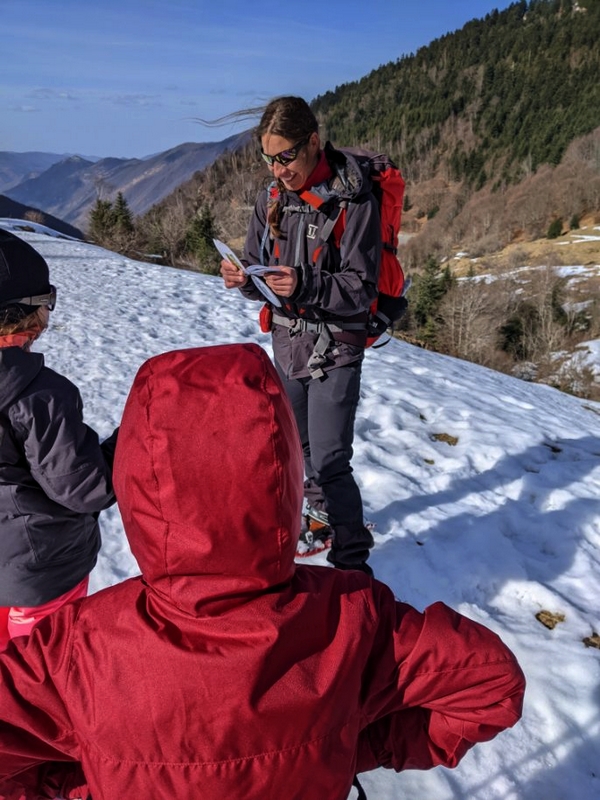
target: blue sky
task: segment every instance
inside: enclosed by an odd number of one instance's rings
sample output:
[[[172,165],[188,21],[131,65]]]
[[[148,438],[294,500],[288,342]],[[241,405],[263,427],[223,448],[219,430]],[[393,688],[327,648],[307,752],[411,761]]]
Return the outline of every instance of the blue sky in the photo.
[[[0,73],[0,151],[36,151],[122,157],[143,157],[189,141],[217,141],[250,126],[248,122],[214,129],[198,125],[192,118],[214,119],[243,108],[259,105],[280,94],[299,94],[309,100],[341,84],[360,78],[379,66],[404,56],[474,19],[510,5],[510,0],[345,0],[278,2],[271,0],[73,0],[0,0],[3,40]]]

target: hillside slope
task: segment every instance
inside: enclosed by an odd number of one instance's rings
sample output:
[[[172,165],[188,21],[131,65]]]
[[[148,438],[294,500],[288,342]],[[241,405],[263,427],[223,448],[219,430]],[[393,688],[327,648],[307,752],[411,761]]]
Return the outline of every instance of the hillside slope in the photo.
[[[82,231],[75,227],[59,219],[36,208],[24,205],[13,200],[3,195],[0,195],[0,218],[17,220],[21,230],[27,229],[29,223],[44,225],[66,236],[78,239],[84,239]]]
[[[520,659],[528,682],[523,720],[516,727],[469,753],[457,769],[409,770],[398,775],[391,768],[371,771],[361,779],[371,800],[598,800],[600,577],[600,405],[394,340],[385,347],[367,352],[355,429],[354,469],[365,501],[365,512],[376,525],[372,562],[377,578],[386,582],[397,597],[421,609],[439,599],[494,629]],[[25,237],[47,258],[60,298],[47,333],[35,344],[49,366],[69,376],[82,391],[86,421],[104,437],[117,425],[134,375],[145,358],[171,349],[253,341],[271,351],[269,337],[258,330],[258,303],[247,302],[238,292],[226,290],[221,279],[131,260],[86,243],[59,241],[41,233],[26,233]],[[100,514],[104,542],[91,581],[92,593],[135,575],[139,572],[125,537],[117,505]],[[309,560],[327,569],[323,553]],[[226,484],[214,502],[227,502]],[[232,406],[233,425],[241,411]]]
[[[599,126],[600,92],[600,3],[594,0],[519,0],[501,12],[493,11],[483,19],[477,19],[419,49],[416,54],[403,57],[370,73],[359,81],[345,84],[315,99],[313,105],[327,134],[339,144],[360,143],[389,151],[402,165],[409,181],[423,181],[439,175],[477,189],[490,182],[497,188],[519,180],[543,164],[558,165],[571,141],[590,132]]]
[[[324,139],[330,138],[335,146],[356,145],[390,153],[407,180],[402,230],[412,238],[403,253],[407,269],[418,270],[430,254],[440,259],[462,247],[478,255],[499,250],[512,242],[542,237],[553,220],[561,217],[566,225],[572,217],[600,213],[600,9],[598,0],[519,0],[501,12],[495,11],[393,63],[382,66],[359,81],[343,85],[311,101]],[[191,220],[204,204],[209,206],[225,237],[241,242],[257,192],[271,179],[254,145],[232,157],[226,154],[161,202],[156,214],[169,214],[177,206]]]

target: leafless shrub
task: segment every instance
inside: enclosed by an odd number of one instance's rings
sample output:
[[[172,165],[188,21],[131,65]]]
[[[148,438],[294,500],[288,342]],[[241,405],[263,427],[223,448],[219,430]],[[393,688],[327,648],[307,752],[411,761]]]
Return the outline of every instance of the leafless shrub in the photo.
[[[589,308],[590,324],[588,335],[589,339],[593,339],[600,338],[600,303],[596,298]]]
[[[476,258],[472,258],[470,262],[470,275],[489,274],[493,274],[496,269],[496,260],[488,256],[483,256]],[[472,256],[470,252],[468,256]]]
[[[180,247],[189,223],[189,217],[185,204],[180,196],[174,195],[171,202],[166,206],[154,208],[140,219],[141,234],[145,239],[158,249],[168,265],[175,266]]]
[[[424,233],[413,237],[407,242],[399,246],[398,251],[399,257],[405,271],[416,272],[423,267],[429,257],[432,256],[438,257],[442,254],[443,250],[434,230],[426,229]]]
[[[24,214],[24,219],[31,222],[44,225],[45,221],[45,218],[43,213],[38,210],[34,209],[28,209]]]
[[[467,241],[467,247],[471,256],[477,258],[490,253],[495,252],[503,247],[503,237],[498,233],[491,233],[476,239],[470,238]]]
[[[511,249],[508,253],[506,259],[506,267],[511,270],[517,269],[526,266],[530,263],[530,258],[528,252],[523,248],[518,246]]]
[[[564,255],[563,257],[564,248],[554,247],[548,246],[537,252],[532,255],[531,262],[531,266],[552,267],[564,266]]]
[[[555,296],[560,280],[553,269],[543,267],[532,272],[527,290],[528,302],[535,312],[534,324],[525,327],[523,341],[524,349],[530,359],[540,363],[551,358],[552,354],[565,346],[568,337],[565,327],[558,322],[556,317]]]

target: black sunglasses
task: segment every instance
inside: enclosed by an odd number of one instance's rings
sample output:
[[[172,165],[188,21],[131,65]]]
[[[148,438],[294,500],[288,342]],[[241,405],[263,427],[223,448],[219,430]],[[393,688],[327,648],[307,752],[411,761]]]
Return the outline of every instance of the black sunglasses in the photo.
[[[286,166],[295,160],[298,156],[299,152],[309,141],[312,134],[309,135],[297,143],[291,148],[286,149],[272,156],[265,153],[261,150],[262,157],[269,167],[272,167],[274,162],[276,162],[283,166]]]
[[[40,295],[18,298],[3,302],[1,307],[17,304],[32,306],[47,306],[50,311],[53,311],[56,305],[57,293],[56,286],[55,288],[52,284],[48,293]]]

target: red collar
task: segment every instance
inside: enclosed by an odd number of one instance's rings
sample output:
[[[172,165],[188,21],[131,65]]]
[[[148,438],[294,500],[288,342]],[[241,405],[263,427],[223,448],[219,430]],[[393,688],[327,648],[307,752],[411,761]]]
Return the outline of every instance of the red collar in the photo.
[[[32,343],[37,338],[37,334],[30,332],[21,332],[19,333],[7,334],[3,336],[0,336],[0,348],[19,347],[28,350]]]
[[[332,177],[333,173],[322,149],[321,151],[319,161],[303,186],[298,191],[298,193],[305,191],[316,185],[322,183]]]

